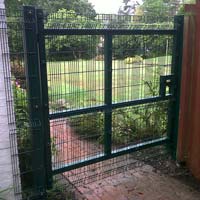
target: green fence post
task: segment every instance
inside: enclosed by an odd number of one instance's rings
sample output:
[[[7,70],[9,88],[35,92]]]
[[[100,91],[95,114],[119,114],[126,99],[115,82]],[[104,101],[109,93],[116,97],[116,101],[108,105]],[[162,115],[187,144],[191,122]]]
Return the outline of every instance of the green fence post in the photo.
[[[181,80],[182,64],[183,41],[184,18],[184,16],[175,16],[174,23],[174,27],[176,31],[174,38],[173,56],[172,59],[172,73],[174,76],[175,82],[175,86],[172,90],[172,94],[176,100],[172,102],[172,103],[170,115],[171,120],[170,122],[169,135],[171,143],[170,146],[172,153],[173,158],[176,159],[177,151],[178,136],[179,118],[180,97]]]
[[[40,65],[40,69],[39,67],[40,73],[41,88],[42,96],[41,94],[42,99],[43,123],[43,133],[45,141],[45,158],[46,174],[46,178],[47,188],[51,188],[52,186],[52,171],[51,152],[51,143],[50,132],[49,113],[49,107],[48,88],[47,68],[46,61],[45,43],[44,30],[44,19],[43,10],[39,9],[37,9],[37,19],[38,37],[39,55]]]
[[[23,7],[24,29],[24,38],[25,60],[25,66],[27,86],[28,104],[29,106],[30,126],[32,149],[32,166],[34,186],[34,198],[44,199],[46,194],[45,174],[44,155],[44,138],[42,130],[43,129],[42,124],[42,115],[43,115],[42,111],[41,90],[40,82],[39,63],[38,49],[37,36],[37,20],[36,11],[34,7],[28,6]]]
[[[106,33],[104,37],[104,61],[105,67],[104,71],[105,75],[104,92],[106,94],[104,94],[106,109],[104,115],[104,151],[106,156],[107,156],[111,155],[112,137],[112,107],[111,109],[112,103],[112,35],[108,33]]]

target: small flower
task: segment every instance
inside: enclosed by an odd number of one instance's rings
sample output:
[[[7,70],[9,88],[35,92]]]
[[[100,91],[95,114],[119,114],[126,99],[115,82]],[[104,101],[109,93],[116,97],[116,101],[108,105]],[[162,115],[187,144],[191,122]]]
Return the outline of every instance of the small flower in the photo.
[[[16,87],[20,88],[20,85],[18,81],[15,82],[16,86]]]

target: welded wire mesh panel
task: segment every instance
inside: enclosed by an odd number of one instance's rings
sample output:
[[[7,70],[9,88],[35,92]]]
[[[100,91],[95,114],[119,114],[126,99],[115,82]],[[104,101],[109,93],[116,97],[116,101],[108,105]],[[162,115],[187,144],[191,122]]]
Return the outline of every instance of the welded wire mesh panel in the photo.
[[[28,85],[27,80],[30,78],[27,74],[27,66],[24,58],[25,50],[23,42],[24,40],[24,31],[23,33],[24,23],[35,24],[35,21],[25,20],[24,21],[22,11],[18,11],[7,16],[6,15],[5,10],[0,10],[1,16],[6,18],[6,21],[0,21],[1,40],[3,41],[1,48],[3,53],[4,63],[3,68],[5,80],[7,109],[10,137],[10,145],[12,158],[12,162],[14,190],[17,199],[27,199],[38,195],[45,188],[40,188],[40,186],[35,184],[34,175],[39,174],[43,171],[45,166],[41,164],[38,168],[34,155],[39,155],[43,148],[36,148],[36,143],[42,146],[44,142],[40,136],[41,130],[41,120],[36,118],[32,118],[30,111],[30,102],[33,101],[39,102],[40,98],[36,96],[29,97],[28,92]],[[33,55],[38,53],[33,51],[31,52],[27,52]]]
[[[170,14],[168,15],[163,17],[163,18],[150,12],[148,14],[144,15],[139,14],[137,15],[127,15],[121,14],[123,15],[106,14],[86,15],[82,16],[72,11],[68,11],[68,10],[63,9],[49,15],[47,10],[46,12],[47,12],[45,20],[46,21],[45,26],[46,28],[61,29],[169,29],[173,27],[173,16],[175,16]]]
[[[24,181],[21,186],[22,181],[27,180],[27,176],[31,179],[31,174],[33,170],[30,167],[30,159],[31,155],[30,151],[30,147],[27,141],[30,142],[29,138],[30,136],[28,129],[27,97],[25,89],[26,88],[25,77],[24,63],[23,54],[22,21],[22,16],[21,12],[17,12],[12,15],[7,17],[5,10],[1,9],[0,11],[1,19],[0,24],[1,40],[1,44],[0,48],[2,54],[0,55],[3,60],[2,70],[4,73],[4,79],[6,94],[6,103],[9,128],[10,149],[11,155],[12,168],[14,188],[13,187],[16,198],[21,198],[21,188],[25,186]]]
[[[35,187],[34,182],[34,174],[41,173],[41,170],[45,169],[44,168],[44,166],[39,167],[34,163],[33,159],[33,155],[36,154],[40,153],[41,149],[39,149],[33,148],[33,140],[32,136],[33,132],[38,138],[38,143],[42,144],[43,142],[40,137],[41,127],[41,125],[39,121],[35,121],[31,123],[27,122],[26,119],[21,118],[21,123],[20,125],[18,121],[18,117],[16,117],[16,129],[11,129],[10,132],[10,138],[14,155],[19,157],[18,158],[18,162],[20,163],[13,164],[14,178],[19,181],[19,177],[17,176],[20,176],[20,182],[16,185],[17,181],[15,183],[15,191],[17,195],[21,194],[21,197],[26,199],[27,198],[37,195],[39,191],[39,187]],[[19,175],[14,173],[19,170],[17,169],[21,170],[20,171]],[[20,112],[21,116],[22,115],[24,114]],[[17,139],[17,143],[15,142]]]
[[[113,82],[112,80],[113,87],[112,91],[113,91],[112,97],[114,103],[139,99],[157,96],[159,95],[160,80],[160,76],[165,75],[170,75],[171,73],[172,56],[173,40],[173,36],[159,35],[121,35],[119,36],[113,36]]]
[[[55,170],[74,165],[81,162],[104,156],[110,150],[117,150],[121,148],[128,148],[132,145],[142,144],[146,141],[151,141],[163,138],[167,136],[168,104],[162,103],[143,104],[139,106],[122,108],[115,110],[112,104],[123,103],[155,97],[160,99],[161,76],[172,75],[172,60],[173,38],[172,32],[166,32],[166,35],[162,34],[147,34],[145,33],[124,35],[120,31],[115,34],[115,30],[108,38],[105,28],[108,29],[122,28],[124,32],[127,29],[155,29],[153,18],[148,18],[149,22],[148,25],[145,17],[129,16],[120,16],[104,15],[94,18],[80,17],[61,9],[58,13],[47,16],[45,23],[46,33],[45,39],[47,64],[48,87],[50,116],[56,120],[51,120],[51,143],[53,155],[53,166]],[[96,113],[80,115],[80,109],[94,107],[98,110],[98,106],[101,106],[102,113]],[[94,31],[90,36],[86,33],[78,31],[82,29],[98,29],[102,31],[104,35],[94,35]],[[71,112],[74,116],[66,118],[67,112],[76,110],[77,116]],[[159,126],[157,125],[159,112],[164,113]],[[170,94],[171,90],[164,85],[165,95]],[[77,29],[71,33],[70,29]],[[172,26],[165,26],[166,29]],[[91,112],[91,109],[84,112]],[[163,25],[163,21],[158,23]],[[143,26],[145,22],[147,26]]]
[[[113,109],[111,104],[107,111],[104,107],[101,112],[85,113],[66,117],[67,111],[78,111],[84,108],[105,106],[105,93],[109,90],[113,104],[153,97],[158,97],[161,75],[171,75],[172,51],[172,40],[173,36],[163,35],[112,35],[112,53],[111,57],[112,63],[112,88],[106,88],[105,79],[106,68],[105,63],[105,35],[68,35],[45,35],[45,42],[48,88],[48,93],[50,114],[51,144],[47,144],[41,137],[42,123],[39,119],[31,120],[30,102],[36,101],[41,102],[39,97],[30,97],[28,81],[35,76],[28,76],[26,61],[23,55],[38,55],[38,52],[25,52],[23,45],[23,32],[24,24],[33,24],[37,21],[22,20],[22,13],[20,12],[15,16],[7,17],[8,24],[2,28],[8,32],[11,69],[5,69],[6,78],[11,85],[7,84],[8,96],[8,111],[10,119],[9,123],[13,125],[10,131],[11,145],[13,157],[17,155],[19,160],[13,159],[13,171],[15,179],[21,178],[23,195],[25,200],[44,189],[34,185],[34,174],[41,174],[46,166],[45,161],[38,167],[34,161],[43,149],[34,147],[51,145],[52,161],[52,170],[61,169],[66,166],[103,156],[105,152],[107,135],[111,134],[112,139],[110,144],[111,150],[116,150],[167,136],[167,126],[169,102],[154,103],[117,109]],[[171,17],[164,20],[148,16],[99,15],[93,16],[81,16],[71,11],[62,10],[55,14],[47,13],[45,21],[45,29],[93,29],[100,29],[104,31],[108,29],[171,29],[173,25]],[[134,166],[136,158],[128,155],[101,162],[69,171],[63,174],[72,184],[86,183],[112,175],[123,170],[127,170],[129,166]],[[112,114],[110,132],[105,133],[105,125],[108,114]],[[52,114],[65,113],[60,119],[52,119]],[[16,182],[15,193],[20,193],[20,183]],[[169,87],[165,92],[169,94]],[[41,111],[39,106],[34,107]],[[13,96],[14,100],[9,98]],[[138,155],[137,159],[142,157]]]
[[[102,156],[103,150],[103,121],[103,113],[91,113],[93,114],[88,114],[66,118],[56,120],[52,120],[50,124],[51,126],[52,156],[53,168],[58,169],[71,164],[71,165],[76,163],[85,161],[89,159],[89,158]]]
[[[112,116],[112,124],[113,128],[112,137],[112,149],[115,150],[126,147],[129,147],[133,145],[140,145],[143,143],[151,141],[162,138],[167,137],[167,125],[169,109],[169,101],[165,102],[161,102],[135,106],[131,107],[121,108],[113,111]]]
[[[86,186],[94,183],[92,182],[102,181],[109,177],[113,176],[120,173],[123,173],[129,170],[139,168],[146,164],[148,164],[149,160],[157,160],[166,159],[169,154],[168,150],[163,146],[160,146],[156,147],[150,148],[146,150],[141,150],[141,151],[128,154],[107,160],[76,169],[63,173],[63,177],[55,177],[56,180],[61,179],[66,179],[73,185],[81,191],[84,187],[88,187]],[[65,184],[67,184],[66,181]]]
[[[53,113],[63,111],[95,106],[102,105],[104,101],[104,67],[101,50],[97,50],[98,44],[100,41],[100,36],[90,36],[86,35],[80,36],[69,36],[55,36],[46,38],[47,59],[48,77],[48,84],[49,96],[50,112]]]

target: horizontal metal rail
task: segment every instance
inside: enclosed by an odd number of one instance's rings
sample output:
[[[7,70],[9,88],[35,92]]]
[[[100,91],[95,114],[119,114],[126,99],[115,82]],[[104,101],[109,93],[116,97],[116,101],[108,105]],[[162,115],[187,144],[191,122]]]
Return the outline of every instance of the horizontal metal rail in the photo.
[[[44,33],[43,34],[48,36],[53,35],[59,36],[60,35],[104,35],[110,33],[108,34],[117,35],[173,35],[177,32],[176,31],[175,29],[166,29],[161,30],[151,29],[133,29],[129,30],[125,29],[73,29],[59,28],[57,29],[44,29]]]
[[[120,156],[128,153],[132,153],[141,150],[146,149],[151,147],[160,145],[165,144],[169,142],[169,139],[166,137],[162,137],[164,138],[161,138],[133,145],[119,149],[112,151],[112,153],[111,154],[106,156],[104,153],[100,154],[96,156],[91,157],[87,159],[85,159],[81,161],[74,162],[67,165],[64,165],[57,169],[53,169],[52,173],[54,175],[68,171],[81,167],[82,167],[99,162],[112,158]]]
[[[145,104],[152,103],[156,102],[169,100],[173,100],[173,96],[171,95],[166,95],[168,96],[160,97],[160,96],[148,98],[138,100],[126,101],[127,102],[114,103],[110,106],[105,105],[93,107],[85,108],[74,110],[73,110],[62,112],[53,113],[49,115],[49,119],[51,120],[68,117],[78,115],[87,114],[95,112],[101,112],[106,110],[107,111],[115,109],[127,107],[131,106],[135,106]]]

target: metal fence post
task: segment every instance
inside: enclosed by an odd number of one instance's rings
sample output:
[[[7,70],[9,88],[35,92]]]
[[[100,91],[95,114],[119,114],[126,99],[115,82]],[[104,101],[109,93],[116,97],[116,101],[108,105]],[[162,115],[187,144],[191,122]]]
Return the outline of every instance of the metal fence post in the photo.
[[[42,104],[43,104],[42,108],[43,114],[43,131],[45,142],[45,157],[46,175],[46,179],[47,187],[50,188],[52,187],[52,171],[51,152],[51,143],[50,132],[49,113],[49,107],[48,88],[47,68],[46,61],[45,43],[44,30],[44,19],[43,10],[39,9],[37,11],[37,17],[38,37],[39,55],[40,65],[40,69],[39,67],[40,73],[41,88],[42,96],[41,94],[42,100]]]
[[[183,42],[183,38],[184,20],[184,16],[175,16],[174,20],[174,24],[176,32],[176,33],[174,37],[174,43],[172,61],[172,74],[174,75],[175,81],[175,86],[177,87],[174,87],[172,93],[175,99],[176,100],[172,102],[172,104],[170,112],[170,122],[169,120],[170,125],[168,130],[169,132],[170,142],[171,140],[170,146],[172,153],[173,158],[176,159],[177,151],[178,130],[179,122],[179,116],[180,98],[181,78],[182,66],[182,62]]]
[[[112,138],[112,107],[111,109],[112,103],[112,35],[108,33],[106,35],[105,33],[104,44],[104,58],[105,70],[104,68],[105,76],[105,83],[104,90],[105,94],[104,95],[106,108],[104,116],[104,151],[106,156],[108,156],[111,154]]]
[[[37,37],[37,20],[36,11],[34,7],[28,6],[23,7],[24,27],[24,42],[25,56],[25,60],[27,87],[27,91],[29,108],[30,124],[30,128],[32,144],[32,166],[34,186],[34,196],[37,196],[37,198],[42,199],[45,197],[46,189],[45,178],[46,174],[45,172],[44,153],[45,155],[44,148],[44,139],[42,123],[43,118],[41,94],[40,76],[39,69],[39,59]]]

